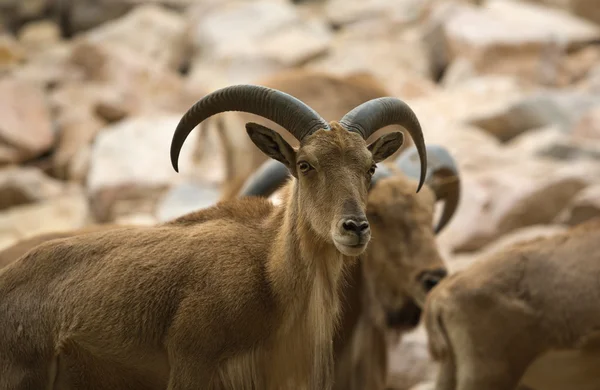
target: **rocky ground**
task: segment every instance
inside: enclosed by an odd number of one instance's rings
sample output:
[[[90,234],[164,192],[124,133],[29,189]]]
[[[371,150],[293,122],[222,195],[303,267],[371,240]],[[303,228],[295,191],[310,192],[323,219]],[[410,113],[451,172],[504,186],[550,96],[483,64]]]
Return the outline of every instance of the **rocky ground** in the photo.
[[[213,203],[217,197],[224,168],[217,152],[199,160],[198,143],[188,142],[183,150],[180,175],[172,170],[167,149],[179,116],[203,94],[232,83],[249,82],[283,69],[304,67],[344,74],[367,70],[380,79],[393,95],[403,98],[413,107],[422,122],[427,142],[445,145],[459,161],[462,177],[462,200],[455,218],[440,236],[440,245],[452,269],[457,270],[512,242],[553,233],[600,214],[600,10],[596,0],[485,1],[435,0],[338,0],[293,2],[286,0],[104,0],[100,1],[0,0],[0,249],[26,237],[49,231],[71,229],[98,222],[152,224]],[[405,389],[431,375],[421,327],[403,341],[392,356],[393,388]]]

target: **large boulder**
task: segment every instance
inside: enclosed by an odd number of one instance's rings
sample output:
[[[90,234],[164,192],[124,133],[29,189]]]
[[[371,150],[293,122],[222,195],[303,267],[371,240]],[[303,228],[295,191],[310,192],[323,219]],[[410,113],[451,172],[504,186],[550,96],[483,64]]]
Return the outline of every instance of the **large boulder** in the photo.
[[[54,142],[54,134],[49,107],[43,90],[34,84],[20,79],[5,77],[0,79],[0,117],[2,121],[0,125],[0,165],[23,162],[36,157],[49,150]]]

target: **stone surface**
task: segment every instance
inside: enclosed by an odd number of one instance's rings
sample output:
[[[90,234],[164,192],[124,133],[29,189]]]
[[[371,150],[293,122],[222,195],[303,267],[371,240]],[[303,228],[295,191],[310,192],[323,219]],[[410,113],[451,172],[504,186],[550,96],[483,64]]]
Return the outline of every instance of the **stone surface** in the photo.
[[[0,169],[0,210],[4,210],[13,207],[33,203],[57,196],[63,192],[64,188],[62,183],[45,175],[43,172],[35,168],[25,168],[14,166]]]
[[[42,90],[31,83],[25,81],[6,77],[0,80],[0,117],[2,121],[0,125],[0,165],[23,162],[35,157],[47,151],[52,145],[54,138],[51,120],[51,114],[45,97]]]
[[[570,132],[573,137],[583,140],[596,140],[600,141],[600,104],[596,106],[585,112],[573,126]]]
[[[600,217],[600,185],[594,185],[588,187],[577,194],[560,214],[556,218],[557,222],[569,225],[574,225],[579,224],[593,218]]]
[[[501,165],[474,172],[462,172],[462,195],[456,215],[445,230],[440,235],[440,243],[454,252],[470,252],[478,250],[502,235],[520,227],[551,223],[562,209],[584,188],[593,181],[598,171],[597,164],[572,164],[563,166],[559,164],[518,158],[512,154],[512,159],[508,159]],[[485,219],[485,223],[478,223]]]
[[[562,10],[510,0],[488,0],[480,7],[462,5],[446,13],[437,32],[444,37],[433,41],[447,43],[447,51],[449,60],[459,57],[468,58],[480,73],[503,73],[517,74],[532,80],[552,82],[543,78],[552,76],[544,73],[552,72],[562,52],[576,45],[600,38],[600,26],[578,18]]]
[[[191,212],[214,205],[218,200],[220,195],[218,188],[193,182],[185,182],[171,188],[160,201],[157,206],[156,213],[157,220],[161,222],[170,220]]]
[[[304,20],[290,3],[260,0],[253,2],[236,1],[213,7],[208,11],[195,13],[190,31],[191,43],[196,53],[192,65],[191,78],[210,87],[211,89],[234,83],[249,82],[259,78],[271,72],[299,65],[327,51],[331,40],[331,33],[322,20]]]
[[[423,15],[427,7],[431,1],[415,0],[399,0],[395,1],[381,0],[329,0],[326,4],[325,9],[325,13],[330,23],[337,26],[341,26],[361,21],[374,19],[379,23],[385,23],[404,24],[416,21]]]
[[[84,193],[79,190],[72,193],[49,199],[38,203],[16,207],[0,212],[0,249],[10,246],[19,240],[48,232],[77,229],[90,224],[88,202]]]
[[[390,349],[389,356],[389,373],[386,389],[391,390],[407,390],[412,388],[419,383],[431,378],[436,371],[437,367],[430,357],[427,344],[427,335],[422,324],[413,331],[402,336],[401,342]]]
[[[108,46],[126,49],[134,56],[141,57],[150,62],[155,66],[163,66],[176,70],[183,63],[185,55],[185,39],[187,26],[185,20],[180,14],[157,5],[149,4],[137,7],[122,17],[104,24],[86,33],[84,38],[92,43],[101,43]]]
[[[506,141],[530,129],[554,125],[566,130],[579,120],[584,113],[594,106],[600,104],[600,96],[597,96],[575,92],[555,91],[545,91],[530,95],[523,99],[493,111],[470,118],[466,122],[484,130],[493,135],[502,141]]]
[[[0,72],[2,72],[13,69],[20,64],[25,60],[25,51],[13,37],[7,34],[2,34],[0,30]]]

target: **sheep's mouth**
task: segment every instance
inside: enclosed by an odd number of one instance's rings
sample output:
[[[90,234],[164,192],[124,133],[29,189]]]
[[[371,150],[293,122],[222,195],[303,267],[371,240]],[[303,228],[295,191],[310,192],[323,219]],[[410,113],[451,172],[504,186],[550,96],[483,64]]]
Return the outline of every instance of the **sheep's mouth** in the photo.
[[[388,327],[398,330],[410,330],[416,328],[420,321],[422,310],[413,299],[410,299],[397,310],[393,311],[387,311],[386,316],[386,323]]]

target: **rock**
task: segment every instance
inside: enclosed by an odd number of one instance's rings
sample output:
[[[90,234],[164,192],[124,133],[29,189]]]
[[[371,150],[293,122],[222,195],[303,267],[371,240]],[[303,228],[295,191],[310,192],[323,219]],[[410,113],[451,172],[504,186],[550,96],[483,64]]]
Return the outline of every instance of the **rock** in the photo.
[[[61,34],[60,27],[53,21],[46,20],[42,21],[31,22],[25,25],[19,30],[18,37],[19,42],[26,48],[29,50],[42,50],[46,47],[58,43],[61,39]]]
[[[51,232],[78,229],[84,227],[89,221],[89,210],[86,196],[80,191],[72,191],[72,192],[34,204],[19,206],[4,211],[0,213],[0,247],[7,247],[19,240],[31,237],[40,234]]]
[[[446,13],[440,22],[441,26],[435,31],[443,36],[429,41],[434,42],[446,42],[449,62],[455,58],[464,57],[471,61],[475,69],[481,73],[502,73],[515,74],[528,80],[536,80],[540,82],[553,82],[555,69],[564,52],[578,45],[600,39],[600,27],[562,11],[538,5],[510,0],[488,0],[480,7],[464,5],[453,7],[452,11]]]
[[[423,326],[421,325],[413,331],[403,335],[400,343],[390,349],[388,367],[389,367],[388,380],[386,385],[386,389],[391,390],[408,390],[417,384],[433,377],[436,373],[437,367],[429,355],[427,335]]]
[[[191,182],[185,182],[171,188],[165,195],[158,204],[156,214],[158,221],[163,222],[176,218],[182,215],[208,207],[213,206],[219,200],[220,192],[217,187],[213,187]]]
[[[331,38],[331,33],[322,20],[304,20],[290,3],[260,0],[253,2],[237,1],[213,7],[203,12],[195,12],[190,33],[190,37],[195,54],[192,64],[190,78],[210,89],[221,87],[227,84],[250,82],[276,71],[299,65],[327,51]]]
[[[174,11],[152,4],[138,6],[122,17],[101,25],[96,28],[85,33],[83,38],[91,43],[101,43],[106,46],[127,49],[130,54],[151,63],[156,67],[166,67],[176,71],[183,64],[185,55],[185,40],[187,26],[184,17]]]
[[[512,139],[507,145],[510,151],[516,155],[526,155],[565,161],[571,161],[581,159],[587,159],[600,161],[600,142],[592,140],[583,140],[567,135],[557,126],[550,126],[542,129],[531,130]]]
[[[529,159],[510,154],[503,164],[478,171],[463,171],[461,179],[462,183],[462,192],[459,207],[454,218],[438,238],[441,245],[456,253],[476,251],[502,235],[521,227],[550,223],[557,217],[558,213],[568,205],[578,192],[593,182],[599,170],[598,163],[575,163],[567,165]]]
[[[82,41],[77,43],[73,49],[70,61],[75,66],[85,75],[83,80],[93,84],[94,91],[93,106],[93,111],[109,121],[120,119],[125,116],[136,115],[144,113],[154,113],[158,110],[164,112],[180,112],[188,108],[190,97],[186,96],[184,83],[180,75],[174,71],[155,64],[152,60],[132,54],[129,49],[117,46],[110,46],[105,43],[92,43],[88,41]],[[89,89],[90,85],[79,85],[80,88]]]
[[[575,122],[570,132],[573,137],[584,141],[589,140],[600,141],[600,105],[597,105],[586,112]]]
[[[308,68],[344,75],[353,73],[366,72],[370,73],[377,77],[394,96],[401,96],[405,99],[427,96],[437,88],[431,80],[431,67],[425,46],[422,42],[421,32],[418,28],[406,29],[397,29],[387,26],[380,26],[377,21],[368,20],[351,25],[335,35],[329,53],[307,65]],[[397,49],[402,46],[402,50]]]
[[[21,64],[25,59],[25,54],[24,50],[14,38],[7,34],[2,34],[0,31],[0,73],[10,70]]]
[[[152,226],[157,224],[159,222],[152,215],[146,214],[133,214],[121,217],[115,219],[114,223],[120,225],[125,225],[146,226]]]
[[[169,147],[173,133],[180,119],[180,115],[156,115],[149,116],[129,118],[104,129],[97,135],[92,148],[89,172],[86,187],[91,196],[95,215],[102,222],[111,220],[120,214],[115,207],[120,199],[123,204],[119,209],[126,213],[153,213],[155,203],[167,188],[179,182],[189,175],[179,174],[173,170],[169,156]],[[179,162],[182,172],[193,172],[192,154],[193,150],[190,145],[195,145],[198,131],[191,133],[182,149]],[[143,205],[140,200],[149,200]]]
[[[0,210],[4,210],[13,207],[33,203],[57,196],[63,192],[64,188],[60,182],[47,176],[37,168],[14,167],[0,168]]]
[[[24,162],[45,152],[51,147],[54,140],[54,136],[49,109],[43,91],[38,87],[22,80],[5,77],[4,79],[0,79],[0,116],[2,120],[0,127],[0,165],[4,164]]]
[[[588,110],[595,105],[600,104],[600,97],[582,93],[563,90],[565,91],[548,91],[532,94],[523,99],[506,106],[484,114],[480,114],[467,119],[467,123],[481,128],[504,142],[528,130],[552,125],[556,125],[565,130],[569,128]]]
[[[330,23],[335,26],[343,26],[348,24],[366,20],[374,19],[379,23],[407,24],[415,21],[422,17],[427,7],[431,1],[413,0],[388,1],[386,0],[369,0],[365,1],[355,0],[331,0],[326,3],[325,9],[326,15]]]
[[[563,211],[559,215],[556,219],[558,223],[563,223],[569,225],[576,225],[584,222],[590,219],[595,218],[600,216],[600,185],[594,185],[588,187],[577,194]]]

